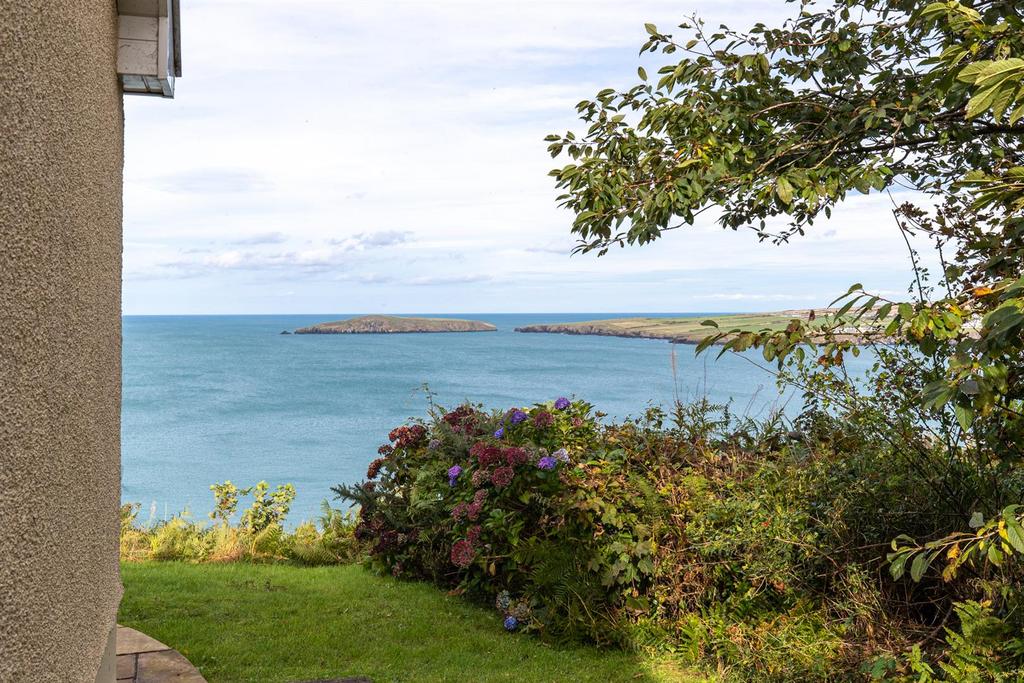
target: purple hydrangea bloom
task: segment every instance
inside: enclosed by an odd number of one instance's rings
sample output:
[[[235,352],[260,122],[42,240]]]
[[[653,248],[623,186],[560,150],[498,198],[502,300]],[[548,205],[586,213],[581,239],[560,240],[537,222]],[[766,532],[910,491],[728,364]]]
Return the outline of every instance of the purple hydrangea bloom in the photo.
[[[454,487],[457,479],[462,472],[462,468],[458,465],[454,465],[449,469],[447,473],[449,478],[449,486]]]
[[[527,414],[523,411],[519,409],[514,409],[511,413],[510,417],[510,421],[513,425],[521,423],[527,419]]]
[[[552,456],[558,460],[566,463],[570,460],[568,452],[564,447],[552,453]]]
[[[557,465],[557,461],[554,457],[550,456],[546,456],[539,459],[537,466],[541,470],[549,471],[554,470]]]
[[[504,427],[499,427],[494,433],[494,438],[498,439],[502,439],[504,436]]]
[[[518,620],[512,616],[507,616],[504,621],[504,627],[507,631],[512,632],[518,628],[519,624]]]
[[[570,406],[570,402],[567,398],[563,397],[559,397],[554,403],[554,407],[558,410],[565,410]]]

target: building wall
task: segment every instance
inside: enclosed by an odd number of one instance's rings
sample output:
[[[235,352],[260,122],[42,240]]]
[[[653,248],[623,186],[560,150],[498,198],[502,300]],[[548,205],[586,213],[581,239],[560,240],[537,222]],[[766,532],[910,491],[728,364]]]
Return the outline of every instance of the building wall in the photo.
[[[123,144],[122,98],[116,73],[116,0],[0,0],[0,681],[96,681],[121,594],[118,563],[120,372],[121,203]]]

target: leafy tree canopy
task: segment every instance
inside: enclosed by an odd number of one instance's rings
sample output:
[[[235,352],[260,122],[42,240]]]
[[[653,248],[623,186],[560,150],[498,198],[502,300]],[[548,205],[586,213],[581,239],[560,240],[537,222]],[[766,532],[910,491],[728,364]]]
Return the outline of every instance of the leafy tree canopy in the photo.
[[[868,193],[898,184],[929,192],[943,191],[959,180],[969,182],[999,202],[1008,191],[1023,195],[1017,139],[1024,131],[1024,19],[1014,0],[954,0],[926,3],[903,0],[793,1],[795,17],[778,29],[759,24],[744,33],[723,26],[712,32],[698,18],[680,25],[679,37],[648,24],[649,39],[640,50],[684,57],[659,69],[656,78],[639,69],[640,83],[622,93],[608,88],[576,107],[587,130],[549,137],[551,155],[567,154],[572,162],[552,173],[563,193],[558,200],[577,214],[572,230],[581,238],[580,250],[605,252],[610,245],[647,244],[669,229],[692,223],[697,214],[717,206],[723,227],[752,227],[764,238],[787,240],[852,192]],[[779,214],[789,216],[789,229],[770,235],[765,219]]]
[[[915,581],[941,556],[950,559],[944,579],[956,574],[957,557],[984,558],[995,567],[1024,548],[1019,498],[1024,459],[1024,113],[1024,4],[1016,0],[802,0],[792,3],[795,17],[778,29],[759,24],[743,33],[724,26],[712,32],[697,18],[681,25],[679,38],[649,24],[644,51],[683,56],[659,69],[656,79],[639,69],[640,83],[622,93],[609,88],[577,106],[587,130],[548,137],[553,158],[566,153],[572,162],[552,172],[562,193],[558,201],[576,213],[572,230],[580,237],[579,251],[605,253],[612,245],[645,244],[713,209],[724,228],[754,228],[762,239],[789,240],[854,192],[868,193],[902,185],[929,199],[927,210],[906,201],[892,211],[913,259],[915,280],[910,301],[888,298],[853,285],[824,320],[794,319],[784,331],[715,330],[698,347],[698,353],[722,342],[722,352],[761,349],[765,360],[792,366],[825,394],[805,388],[807,399],[847,403],[858,395],[842,368],[844,356],[870,344],[878,351],[874,378],[880,398],[893,398],[889,411],[913,414],[916,437],[901,438],[908,451],[941,448],[948,466],[931,478],[941,490],[958,477],[978,482],[972,528],[920,546],[907,536],[895,539],[890,557],[894,577],[908,566]],[[936,279],[920,265],[909,236],[930,237],[943,268]],[[789,226],[772,235],[767,220],[780,215]],[[951,510],[963,511],[955,493],[945,492]]]

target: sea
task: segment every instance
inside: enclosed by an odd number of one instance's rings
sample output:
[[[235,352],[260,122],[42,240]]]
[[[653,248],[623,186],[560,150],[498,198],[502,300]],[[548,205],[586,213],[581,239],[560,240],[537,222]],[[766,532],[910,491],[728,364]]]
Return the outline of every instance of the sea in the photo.
[[[182,513],[204,521],[213,504],[210,484],[229,480],[243,487],[264,480],[272,484],[293,483],[298,492],[289,517],[290,524],[317,518],[323,500],[333,501],[332,485],[360,481],[391,428],[426,415],[431,403],[451,408],[466,401],[500,409],[551,401],[561,396],[582,398],[613,419],[640,415],[651,405],[666,407],[703,398],[729,405],[736,415],[761,416],[778,409],[792,415],[800,409],[800,396],[780,392],[758,351],[715,359],[716,352],[695,356],[695,347],[658,340],[514,332],[517,326],[636,316],[706,316],[710,313],[578,314],[462,314],[458,316],[493,323],[497,332],[375,335],[282,335],[301,326],[349,317],[343,314],[186,316],[125,316],[123,332],[122,501],[141,504],[140,521],[150,524]]]

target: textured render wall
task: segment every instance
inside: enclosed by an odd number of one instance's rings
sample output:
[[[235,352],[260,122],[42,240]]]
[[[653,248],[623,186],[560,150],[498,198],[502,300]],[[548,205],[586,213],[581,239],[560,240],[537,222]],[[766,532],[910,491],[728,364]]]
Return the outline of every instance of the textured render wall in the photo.
[[[118,565],[121,205],[123,112],[116,72],[116,0],[0,0],[0,681],[94,682],[121,595]]]

